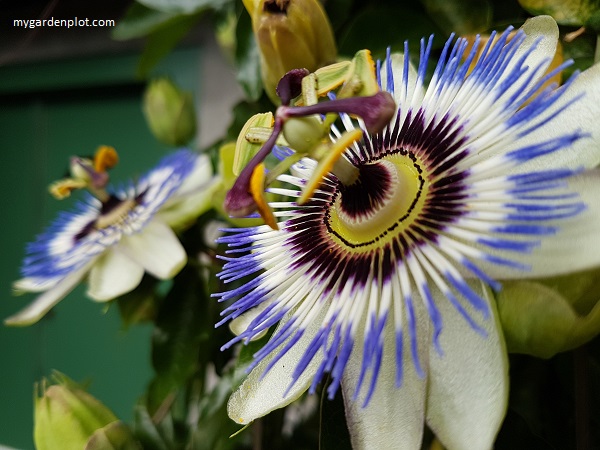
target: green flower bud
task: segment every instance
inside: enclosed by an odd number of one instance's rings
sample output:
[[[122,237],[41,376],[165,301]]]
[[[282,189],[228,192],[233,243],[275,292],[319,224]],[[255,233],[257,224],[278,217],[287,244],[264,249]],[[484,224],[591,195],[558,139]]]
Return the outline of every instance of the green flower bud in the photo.
[[[192,94],[180,90],[173,82],[166,78],[161,78],[153,81],[149,84],[144,94],[143,103],[143,111],[151,131],[158,140],[172,146],[181,146],[187,144],[196,134],[196,118]]]
[[[264,87],[271,100],[278,105],[280,101],[275,93],[275,89],[280,79],[288,72],[293,69],[305,68],[312,72],[325,65],[335,61],[337,53],[333,32],[327,16],[318,0],[244,0],[244,4],[252,19],[253,29],[259,49],[261,61],[261,69]]]
[[[34,441],[37,450],[52,450],[59,449],[64,450],[101,449],[139,449],[138,445],[133,439],[129,431],[109,409],[67,377],[61,374],[55,374],[54,378],[58,384],[47,386],[47,380],[43,380],[40,386],[36,386],[36,395],[34,399]]]
[[[557,353],[573,349],[589,341],[600,333],[600,280],[597,269],[571,275],[525,281],[512,281],[503,283],[503,288],[497,295],[498,310],[509,352],[522,353],[544,358],[552,357]]]

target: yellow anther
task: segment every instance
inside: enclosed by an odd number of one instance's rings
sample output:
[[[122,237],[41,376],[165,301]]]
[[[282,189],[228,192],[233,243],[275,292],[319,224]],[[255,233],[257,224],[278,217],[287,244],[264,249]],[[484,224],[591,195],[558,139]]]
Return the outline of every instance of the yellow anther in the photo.
[[[346,74],[346,80],[344,84],[338,92],[337,97],[342,98],[366,96],[370,96],[376,94],[379,90],[375,70],[375,65],[369,50],[361,50],[356,53]]]
[[[279,229],[273,213],[265,198],[265,165],[260,162],[255,168],[251,176],[249,187],[249,190],[256,204],[258,211],[265,223],[275,230]]]
[[[53,183],[49,187],[49,191],[52,196],[58,200],[61,200],[70,196],[70,195],[73,190],[85,188],[87,185],[86,181],[67,178],[65,179],[59,180]]]
[[[94,170],[99,173],[103,173],[115,166],[119,160],[118,155],[116,151],[113,147],[109,146],[100,146],[97,150],[94,157]]]
[[[362,137],[362,130],[358,129],[353,129],[355,130],[345,132],[337,141],[333,143],[329,151],[319,162],[309,181],[306,185],[299,200],[299,204],[303,204],[310,199],[321,182],[324,176],[331,171],[337,161],[348,147],[357,141]]]
[[[250,141],[246,139],[246,135],[250,132],[250,130],[257,127],[260,129],[273,127],[274,119],[273,114],[269,112],[252,116],[245,124],[240,132],[237,140],[233,163],[233,172],[236,176],[240,174],[243,169],[256,154],[260,149],[262,144],[260,137],[259,139]],[[270,136],[271,132],[267,135],[265,132],[261,137],[267,136],[265,140]]]

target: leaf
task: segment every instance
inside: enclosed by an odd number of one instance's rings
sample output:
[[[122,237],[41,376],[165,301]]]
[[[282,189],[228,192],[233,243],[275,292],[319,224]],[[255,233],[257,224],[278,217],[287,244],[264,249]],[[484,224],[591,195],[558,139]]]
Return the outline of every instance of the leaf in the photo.
[[[155,317],[156,311],[156,297],[155,290],[158,280],[153,277],[146,274],[136,289],[118,298],[117,302],[119,309],[123,326],[126,329],[132,325],[150,321]]]
[[[420,0],[432,19],[442,30],[448,34],[454,32],[461,36],[475,34],[486,30],[491,26],[492,10],[492,6],[488,0]]]
[[[133,3],[120,20],[112,32],[112,38],[118,40],[125,40],[144,37],[156,30],[176,16],[175,14],[154,10],[138,3]]]
[[[583,26],[600,7],[600,0],[519,0],[519,4],[526,10],[533,15],[542,15],[546,14],[552,16],[560,25]]]
[[[158,427],[153,421],[145,405],[141,404],[141,403],[135,406],[135,433],[136,437],[141,443],[144,450],[169,450],[169,446],[163,437],[162,437]]]
[[[258,47],[253,33],[251,20],[249,14],[243,11],[239,16],[236,31],[236,42],[235,61],[237,68],[237,79],[244,91],[247,97],[251,100],[258,100],[263,90],[260,65],[260,60]]]
[[[137,73],[140,78],[145,78],[153,67],[175,47],[180,42],[197,23],[203,12],[191,15],[178,15],[173,17],[151,33],[148,37],[145,47],[138,63]]]
[[[231,0],[136,0],[140,3],[149,8],[164,12],[179,14],[192,14],[207,9],[212,9],[216,10],[220,9],[225,5],[231,2]]]
[[[147,403],[150,414],[153,414],[169,394],[178,390],[185,384],[188,379],[199,367],[199,357],[201,348],[210,338],[210,334],[213,328],[212,317],[208,312],[211,300],[205,295],[203,282],[194,269],[188,266],[174,279],[173,287],[160,304],[152,339],[152,360],[156,375],[149,388]]]

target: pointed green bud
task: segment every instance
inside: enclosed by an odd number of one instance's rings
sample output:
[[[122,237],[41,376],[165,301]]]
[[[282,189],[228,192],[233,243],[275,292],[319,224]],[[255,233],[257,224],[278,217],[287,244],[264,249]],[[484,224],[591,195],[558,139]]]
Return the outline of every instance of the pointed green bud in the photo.
[[[144,94],[143,103],[143,111],[150,129],[158,140],[168,145],[177,147],[187,144],[196,134],[196,118],[192,94],[180,90],[173,82],[166,78],[161,78],[152,81],[148,86]]]
[[[335,62],[337,55],[337,51],[332,29],[324,10],[318,0],[244,0],[244,4],[252,19],[253,29],[259,49],[261,61],[261,69],[264,87],[271,100],[278,105],[280,101],[274,92],[279,81],[285,74],[293,69],[304,68],[311,72],[327,64]]]
[[[600,333],[600,283],[597,270],[568,275],[537,280],[519,281],[511,281],[503,283],[503,288],[497,295],[498,310],[509,352],[530,354],[538,357],[549,358],[557,353],[573,349],[589,341]]]
[[[127,428],[120,424],[117,418],[109,409],[71,380],[65,376],[57,373],[53,377],[57,384],[48,386],[47,380],[43,380],[41,384],[37,386],[34,401],[34,442],[37,450],[49,450],[60,449],[64,450],[99,449],[135,449],[139,448],[131,436]],[[100,447],[93,442],[112,442],[114,447]]]

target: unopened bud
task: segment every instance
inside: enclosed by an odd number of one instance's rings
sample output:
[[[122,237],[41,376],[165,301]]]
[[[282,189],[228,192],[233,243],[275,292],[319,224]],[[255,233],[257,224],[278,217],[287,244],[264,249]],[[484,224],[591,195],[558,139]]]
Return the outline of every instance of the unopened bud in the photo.
[[[537,357],[548,358],[558,353],[576,348],[600,334],[600,296],[598,292],[599,280],[598,275],[600,271],[596,269],[590,271],[536,280],[520,281],[510,281],[503,283],[503,288],[497,295],[498,310],[509,352],[530,354]]]
[[[274,92],[280,78],[292,69],[305,68],[312,73],[320,67],[335,61],[337,53],[333,32],[327,16],[318,0],[245,0],[244,3],[252,19],[253,27],[260,53],[263,84],[268,95],[275,103],[279,103],[279,99]]]
[[[191,93],[183,92],[169,79],[161,78],[151,82],[145,92],[143,102],[143,110],[150,129],[156,138],[163,143],[173,146],[181,146],[187,144],[196,134],[196,117]]]
[[[84,449],[139,448],[129,431],[108,408],[64,375],[56,374],[54,377],[58,384],[47,386],[46,379],[38,387],[42,392],[36,392],[34,408],[35,408],[34,441],[37,450],[72,449]],[[112,446],[97,446],[108,441]]]

